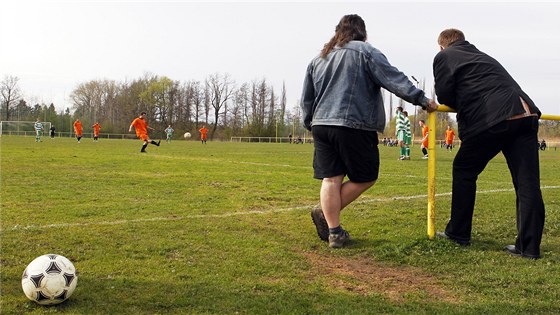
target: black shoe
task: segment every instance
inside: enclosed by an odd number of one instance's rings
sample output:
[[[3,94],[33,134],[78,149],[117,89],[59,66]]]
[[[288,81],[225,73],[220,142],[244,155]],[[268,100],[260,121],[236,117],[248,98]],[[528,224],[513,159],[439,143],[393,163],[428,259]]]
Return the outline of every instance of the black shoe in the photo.
[[[518,250],[517,249],[515,245],[506,245],[504,249],[510,254],[514,256],[521,256],[521,252]]]
[[[160,146],[161,140],[159,140],[156,145],[159,146]]]
[[[320,203],[312,208],[311,214],[312,220],[316,228],[318,236],[319,236],[321,240],[326,241],[330,240],[329,239],[329,229],[328,225],[321,208]]]
[[[147,153],[147,151],[143,150],[141,150],[140,153]]]
[[[451,241],[461,246],[469,246],[470,244],[470,242],[466,242],[457,240],[452,238],[444,232],[436,232],[436,236],[439,238],[446,239]]]
[[[540,258],[540,256],[530,255],[523,254],[520,250],[517,249],[515,245],[508,245],[504,248],[507,253],[513,256],[526,258],[535,260],[539,258]]]

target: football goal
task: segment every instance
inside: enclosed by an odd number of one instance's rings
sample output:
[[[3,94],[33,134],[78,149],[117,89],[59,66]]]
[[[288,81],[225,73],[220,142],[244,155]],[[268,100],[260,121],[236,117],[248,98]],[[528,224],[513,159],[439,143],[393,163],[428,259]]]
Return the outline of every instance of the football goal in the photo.
[[[5,135],[18,135],[31,136],[35,136],[35,131],[34,127],[35,121],[0,121],[0,136]],[[43,131],[45,135],[48,135],[49,131],[51,127],[51,122],[42,122],[44,130]]]

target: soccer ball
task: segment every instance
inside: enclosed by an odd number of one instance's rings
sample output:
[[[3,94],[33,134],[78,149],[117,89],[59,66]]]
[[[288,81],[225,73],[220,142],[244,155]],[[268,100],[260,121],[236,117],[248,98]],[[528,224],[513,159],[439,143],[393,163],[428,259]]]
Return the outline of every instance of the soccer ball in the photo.
[[[191,138],[191,133],[190,132],[186,132],[184,135],[185,140],[186,139]]]
[[[78,278],[76,270],[73,264],[66,258],[60,255],[52,254],[48,254],[36,258],[27,266],[22,276],[22,287],[25,294],[30,300],[42,305],[52,305],[61,303],[71,296],[76,287]]]

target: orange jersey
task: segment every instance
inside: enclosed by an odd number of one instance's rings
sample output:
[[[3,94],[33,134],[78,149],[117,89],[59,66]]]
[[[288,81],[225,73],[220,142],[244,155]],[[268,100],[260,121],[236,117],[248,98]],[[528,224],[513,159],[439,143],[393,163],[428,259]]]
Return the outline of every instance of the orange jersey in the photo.
[[[81,136],[83,131],[83,127],[81,122],[79,121],[75,121],[73,125],[74,126],[75,134],[79,136]]]
[[[97,136],[99,135],[99,133],[101,126],[97,123],[92,126],[94,130],[94,135]]]
[[[147,132],[148,126],[147,122],[143,119],[139,118],[136,118],[131,124],[135,129],[135,130],[137,137],[143,140],[147,140],[148,138]]]
[[[204,127],[200,129],[199,130],[200,134],[201,132],[201,139],[204,140],[208,137],[207,136],[208,129]]]
[[[423,140],[422,144],[426,149],[428,146],[428,137],[427,137],[429,129],[428,126],[424,126],[423,128],[422,126],[422,130]]]
[[[453,130],[451,129],[447,130],[446,131],[446,144],[452,144],[452,143],[454,139],[455,134]]]

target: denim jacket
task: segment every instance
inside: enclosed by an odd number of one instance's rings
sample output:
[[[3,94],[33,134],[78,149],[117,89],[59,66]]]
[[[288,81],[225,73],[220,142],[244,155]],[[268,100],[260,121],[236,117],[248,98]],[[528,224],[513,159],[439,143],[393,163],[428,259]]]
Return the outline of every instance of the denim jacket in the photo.
[[[351,41],[343,47],[336,47],[325,58],[317,57],[312,60],[308,67],[304,83],[301,104],[305,129],[309,130],[315,125],[342,126],[357,129],[382,132],[385,126],[385,111],[381,91],[382,87],[410,103],[424,107],[428,105],[429,99],[425,97],[424,92],[416,87],[404,74],[390,64],[386,57],[377,49],[365,42],[359,41]]]

